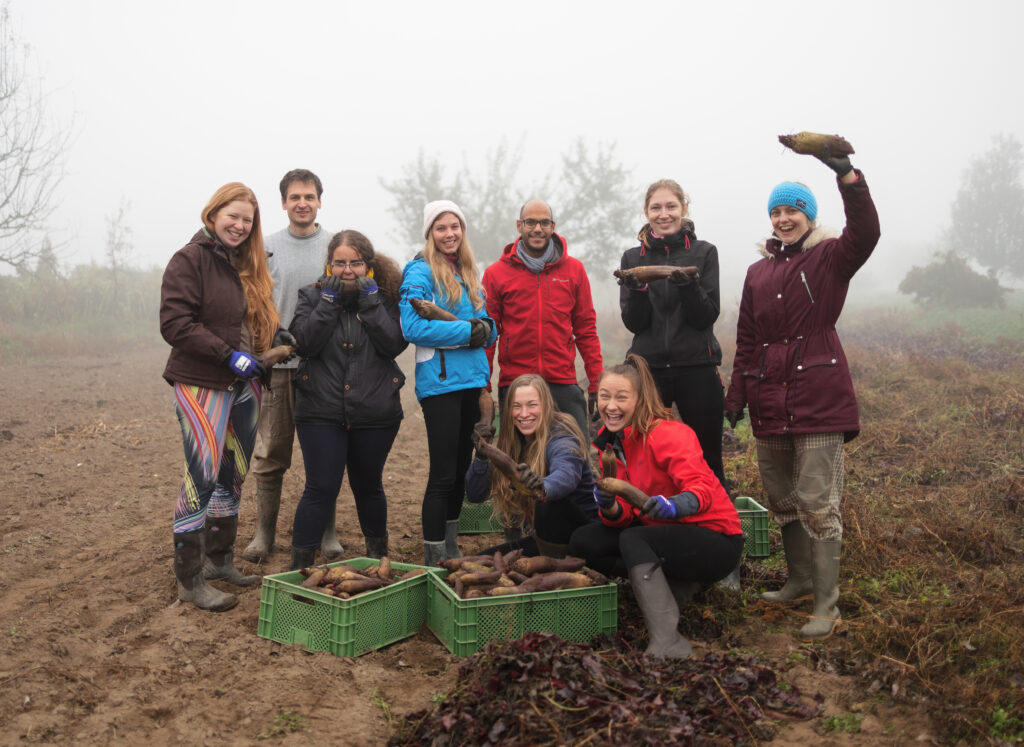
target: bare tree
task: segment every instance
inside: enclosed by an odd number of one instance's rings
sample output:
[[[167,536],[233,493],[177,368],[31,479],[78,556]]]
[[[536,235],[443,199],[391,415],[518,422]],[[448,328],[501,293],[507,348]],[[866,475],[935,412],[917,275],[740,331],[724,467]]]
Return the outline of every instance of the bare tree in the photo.
[[[130,203],[123,198],[116,214],[106,216],[107,231],[106,248],[106,254],[110,265],[113,288],[113,303],[116,308],[119,301],[119,276],[128,265],[128,258],[134,248],[131,238],[133,230],[127,222],[127,214],[131,207]]]
[[[17,269],[39,256],[43,243],[32,234],[44,228],[52,207],[56,191],[64,175],[63,161],[71,135],[71,128],[57,128],[47,119],[46,98],[42,91],[41,81],[30,78],[26,70],[28,47],[18,41],[13,28],[8,7],[5,3],[0,9],[0,262]]]

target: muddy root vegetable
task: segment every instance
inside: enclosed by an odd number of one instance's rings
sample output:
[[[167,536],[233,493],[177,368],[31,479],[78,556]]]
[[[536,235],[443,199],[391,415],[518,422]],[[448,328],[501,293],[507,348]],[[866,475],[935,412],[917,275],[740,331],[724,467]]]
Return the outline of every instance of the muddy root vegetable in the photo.
[[[609,477],[613,478],[617,477],[617,459],[610,444],[605,446],[600,458],[601,468],[601,473],[603,477]]]
[[[292,356],[295,352],[295,347],[288,345],[281,345],[272,348],[261,356],[261,362],[264,368],[268,369]]]
[[[584,574],[572,572],[551,572],[537,574],[520,585],[520,587],[529,591],[548,591],[577,588],[585,588],[593,585],[592,580]]]
[[[386,580],[391,578],[392,572],[391,562],[388,556],[384,556],[379,560],[378,573],[379,577]]]
[[[508,552],[503,557],[503,563],[506,569],[511,567],[514,563],[517,560],[522,556],[524,552],[522,548],[521,548]]]
[[[450,312],[425,299],[412,298],[409,303],[417,313],[423,318],[432,321],[459,321],[459,318]]]
[[[514,491],[537,500],[544,498],[541,492],[527,488],[520,478],[517,470],[518,464],[503,451],[491,444],[481,441],[477,448],[478,452],[486,456],[491,463],[509,482]]]
[[[562,572],[572,572],[579,571],[585,565],[585,559],[570,557],[558,559],[545,556],[537,556],[528,558],[521,558],[513,564],[514,570],[527,576],[532,576],[539,573]]]
[[[427,573],[427,570],[424,568],[417,568],[404,572],[399,578],[399,580],[404,580],[418,576]]]
[[[488,592],[488,596],[499,596],[520,594],[527,593],[528,590],[524,589],[520,586],[496,586]]]
[[[490,572],[486,572],[467,573],[459,578],[465,586],[475,586],[495,584],[502,577],[502,572],[496,570]]]
[[[493,425],[495,409],[495,405],[494,400],[486,388],[481,388],[478,401],[478,405],[480,412],[480,417],[477,423],[484,429],[491,429],[489,432],[493,433]]]
[[[351,594],[356,594],[361,592],[379,588],[385,585],[380,579],[370,578],[365,578],[358,580],[354,579],[341,581],[335,585],[335,589]]]
[[[484,598],[488,595],[483,589],[479,588],[472,588],[465,592],[465,596],[462,598],[469,599]]]
[[[608,578],[604,574],[592,569],[584,567],[579,571],[590,578],[594,586],[602,586],[610,583]]]
[[[674,271],[679,271],[691,278],[699,277],[699,269],[695,266],[648,265],[612,271],[614,276],[620,278],[632,278],[640,284],[645,284],[655,281],[668,278]]]
[[[314,569],[305,579],[301,584],[302,587],[307,588],[315,588],[320,585],[326,573],[324,569]]]
[[[623,498],[634,507],[642,511],[649,498],[645,493],[624,480],[614,478],[604,477],[596,481],[598,489],[604,492],[613,494]]]
[[[527,579],[527,576],[514,570],[507,571],[507,576],[513,581],[515,585],[519,585]]]
[[[778,139],[780,143],[797,153],[823,157],[827,146],[831,156],[836,157],[848,156],[855,152],[851,144],[840,135],[828,135],[804,131],[793,135],[779,135]]]
[[[462,569],[464,563],[474,563],[478,565],[485,566],[493,562],[493,557],[489,555],[476,555],[472,556],[465,556],[458,558],[452,558],[442,562],[440,566],[452,572]]]

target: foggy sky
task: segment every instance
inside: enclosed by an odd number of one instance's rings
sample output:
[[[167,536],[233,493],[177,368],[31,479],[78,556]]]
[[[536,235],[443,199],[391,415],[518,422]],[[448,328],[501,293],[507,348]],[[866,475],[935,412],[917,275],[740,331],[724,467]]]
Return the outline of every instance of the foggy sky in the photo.
[[[856,146],[853,163],[865,172],[880,212],[883,236],[875,256],[854,282],[854,290],[893,289],[914,261],[924,261],[947,224],[963,169],[1002,131],[1024,141],[1024,111],[1018,78],[1024,63],[1018,35],[1024,24],[1024,4],[1017,2],[816,2],[797,5],[761,2],[438,2],[92,2],[11,0],[12,26],[31,50],[31,71],[42,77],[54,118],[74,121],[76,134],[51,231],[67,243],[67,263],[104,261],[105,219],[128,199],[138,266],[162,265],[199,227],[199,210],[223,182],[241,180],[258,192],[266,233],[288,225],[276,189],[282,173],[297,166],[319,173],[326,189],[319,221],[329,229],[358,228],[382,251],[406,260],[407,248],[397,242],[380,176],[392,180],[420,148],[458,165],[478,163],[503,138],[524,145],[522,176],[542,177],[575,137],[618,142],[618,157],[635,172],[638,229],[644,186],[657,178],[676,178],[690,194],[697,234],[720,248],[723,301],[737,298],[755,241],[770,232],[765,200],[773,185],[788,178],[808,183],[818,197],[820,222],[838,227],[844,222],[833,175],[815,160],[790,153],[776,143],[777,134],[805,130],[842,134]],[[608,251],[616,257],[631,244],[629,236]]]

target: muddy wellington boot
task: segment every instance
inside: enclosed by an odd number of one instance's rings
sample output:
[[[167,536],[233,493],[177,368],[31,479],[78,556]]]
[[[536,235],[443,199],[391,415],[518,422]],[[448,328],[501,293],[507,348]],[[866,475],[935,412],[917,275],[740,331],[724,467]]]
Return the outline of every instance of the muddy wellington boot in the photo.
[[[837,602],[839,597],[838,584],[841,550],[841,540],[812,540],[811,545],[813,590],[814,594],[814,607],[811,619],[800,629],[799,637],[804,642],[828,639],[832,635],[840,618]]]
[[[389,538],[386,533],[383,537],[365,537],[366,553],[366,557],[374,559],[379,559],[388,555],[388,548]]]
[[[174,550],[174,571],[177,582],[178,598],[184,602],[190,602],[201,609],[218,612],[230,609],[238,603],[237,596],[223,592],[207,584],[203,576],[204,544],[204,530],[200,529],[193,531],[173,534]]]
[[[325,529],[321,542],[320,551],[322,559],[326,563],[334,562],[341,559],[344,553],[344,549],[337,538],[336,527],[337,501],[335,501],[328,524]]]
[[[264,480],[257,480],[257,492],[256,496],[257,510],[257,527],[255,537],[247,547],[242,554],[244,560],[254,563],[260,563],[266,560],[272,552],[276,533],[276,525],[280,506],[282,485],[281,477]]]
[[[315,562],[317,549],[315,548],[299,548],[292,545],[291,554],[290,570],[294,571],[313,566]]]
[[[548,542],[535,535],[534,539],[541,555],[553,558],[561,559],[567,556],[569,547],[568,544],[559,544]]]
[[[691,657],[693,652],[690,643],[677,631],[680,616],[679,607],[673,595],[662,569],[656,563],[643,563],[635,566],[628,571],[632,589],[643,614],[650,640],[646,653],[650,657],[678,658],[682,659]]]
[[[458,519],[446,521],[445,536],[445,542],[444,540],[446,559],[458,558],[462,556],[457,540],[458,538]]]
[[[235,566],[233,561],[235,540],[237,534],[238,516],[214,517],[207,515],[205,526],[205,546],[204,577],[208,580],[222,579],[234,585],[246,587],[255,585],[260,582],[260,575],[243,575]]]
[[[445,541],[435,542],[424,541],[424,565],[430,567],[436,567],[441,563],[448,559],[445,550]]]
[[[782,527],[781,531],[788,573],[787,579],[783,587],[776,591],[763,592],[761,599],[770,602],[781,602],[807,598],[813,591],[812,574],[811,539],[800,520],[795,520]]]

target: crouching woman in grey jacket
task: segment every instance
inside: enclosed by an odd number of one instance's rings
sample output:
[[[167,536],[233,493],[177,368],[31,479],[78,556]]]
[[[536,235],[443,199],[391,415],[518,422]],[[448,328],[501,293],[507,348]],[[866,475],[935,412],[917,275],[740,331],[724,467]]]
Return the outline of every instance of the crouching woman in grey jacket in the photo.
[[[399,392],[406,379],[394,359],[408,346],[402,334],[398,306],[401,271],[392,259],[376,254],[370,241],[358,231],[348,230],[336,234],[328,245],[327,272],[317,283],[301,288],[291,330],[298,342],[301,361],[295,380],[295,424],[305,464],[306,484],[294,518],[291,569],[312,566],[326,523],[330,520],[347,466],[368,557],[380,558],[388,552],[387,507],[382,481],[383,468],[403,417]]]

